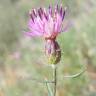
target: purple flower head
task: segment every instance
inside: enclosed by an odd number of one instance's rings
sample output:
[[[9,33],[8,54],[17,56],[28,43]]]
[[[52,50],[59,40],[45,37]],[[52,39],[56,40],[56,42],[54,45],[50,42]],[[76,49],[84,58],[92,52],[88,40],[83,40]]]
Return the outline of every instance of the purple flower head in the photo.
[[[32,36],[41,36],[45,38],[46,39],[54,39],[56,38],[58,34],[62,32],[62,28],[63,24],[62,23],[64,19],[65,15],[65,8],[63,11],[62,4],[59,8],[58,4],[56,7],[55,5],[54,11],[50,5],[48,9],[42,8],[40,8],[36,10],[37,9],[33,9],[28,13],[30,14],[30,18],[28,24],[29,32],[26,32],[27,35]]]
[[[26,35],[33,37],[33,36],[37,37],[35,36],[40,36],[44,38],[46,42],[45,45],[45,53],[48,58],[48,62],[51,64],[56,64],[60,61],[61,57],[61,50],[59,45],[57,41],[56,42],[56,37],[57,37],[59,33],[61,33],[64,28],[63,27],[63,22],[65,15],[65,13],[66,9],[63,10],[62,5],[59,7],[57,4],[53,10],[51,6],[50,5],[48,9],[42,8],[37,9],[33,9],[29,12],[30,18],[28,24],[29,32],[26,32]],[[66,26],[65,27],[66,29]]]

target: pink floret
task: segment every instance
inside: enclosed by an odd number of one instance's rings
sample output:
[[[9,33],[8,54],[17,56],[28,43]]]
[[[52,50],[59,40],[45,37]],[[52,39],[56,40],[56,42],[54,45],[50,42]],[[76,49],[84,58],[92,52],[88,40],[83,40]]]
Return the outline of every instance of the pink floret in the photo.
[[[56,38],[59,33],[61,33],[62,29],[63,22],[65,14],[65,8],[64,11],[61,5],[59,9],[58,4],[54,9],[53,11],[52,9],[49,5],[49,9],[41,8],[40,7],[37,11],[36,9],[30,10],[32,11],[28,14],[30,14],[30,18],[28,24],[29,32],[26,32],[26,36],[27,35],[32,37],[33,36],[41,36],[45,38],[46,40],[47,38],[52,39]]]

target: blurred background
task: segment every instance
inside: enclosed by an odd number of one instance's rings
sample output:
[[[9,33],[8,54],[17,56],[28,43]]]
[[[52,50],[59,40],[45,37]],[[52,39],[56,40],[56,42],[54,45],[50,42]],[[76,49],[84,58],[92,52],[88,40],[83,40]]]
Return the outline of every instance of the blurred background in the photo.
[[[37,83],[30,79],[34,78],[42,80],[45,78],[52,79],[52,70],[50,66],[46,63],[46,58],[44,52],[44,43],[43,39],[39,38],[29,38],[24,36],[23,31],[27,31],[28,13],[31,8],[46,7],[50,4],[54,5],[54,0],[0,0],[0,96],[47,96],[47,91],[46,86],[45,84]],[[60,64],[58,64],[58,79],[57,92],[57,96],[96,96],[96,40],[96,7],[96,0],[60,0],[62,1],[62,5],[67,6],[68,9],[66,14],[65,21],[71,22],[72,24],[64,34],[63,32],[61,36],[60,34],[57,39],[61,47],[62,51],[62,56]],[[64,78],[64,75],[71,75],[80,72],[82,68],[82,66],[86,66],[87,68],[86,72],[79,77],[75,78]]]

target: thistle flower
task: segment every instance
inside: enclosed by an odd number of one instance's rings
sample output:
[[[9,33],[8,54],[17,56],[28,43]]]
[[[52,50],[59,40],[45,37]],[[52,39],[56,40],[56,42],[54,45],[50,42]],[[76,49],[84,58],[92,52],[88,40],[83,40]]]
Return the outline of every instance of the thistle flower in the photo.
[[[47,56],[48,54],[48,59],[49,57],[53,64],[56,63],[58,63],[60,60],[61,55],[61,51],[58,43],[55,41],[57,36],[58,36],[58,34],[62,32],[62,28],[63,24],[62,25],[65,15],[65,8],[64,11],[61,4],[60,8],[57,4],[57,7],[56,5],[53,11],[51,6],[50,5],[48,9],[42,8],[40,8],[36,10],[37,9],[33,9],[29,12],[30,18],[28,24],[29,30],[31,31],[25,33],[27,34],[25,35],[32,36],[30,37],[35,36],[39,36],[43,37],[46,41],[45,52]],[[56,50],[60,49],[59,50],[59,51]],[[54,61],[53,59],[54,57]]]

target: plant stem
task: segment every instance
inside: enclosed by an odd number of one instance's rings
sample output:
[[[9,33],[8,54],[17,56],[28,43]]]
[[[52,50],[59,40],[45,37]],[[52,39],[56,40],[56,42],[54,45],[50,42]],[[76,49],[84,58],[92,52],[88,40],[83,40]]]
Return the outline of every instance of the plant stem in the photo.
[[[53,94],[50,86],[49,83],[46,83],[46,85],[48,92],[48,96],[53,96]]]
[[[53,74],[54,78],[53,76],[54,80],[54,90],[53,93],[54,91],[53,96],[56,96],[56,91],[57,79],[57,69],[55,64],[53,67]]]

